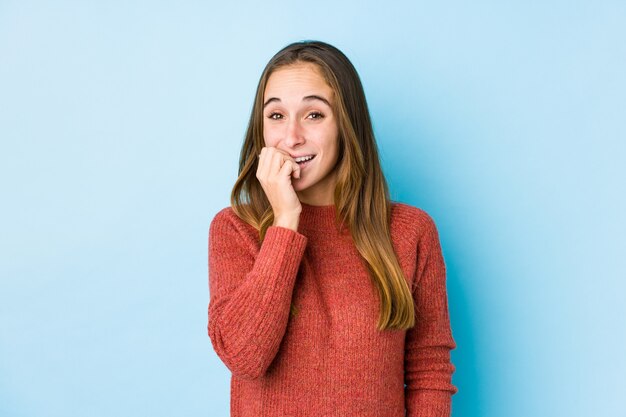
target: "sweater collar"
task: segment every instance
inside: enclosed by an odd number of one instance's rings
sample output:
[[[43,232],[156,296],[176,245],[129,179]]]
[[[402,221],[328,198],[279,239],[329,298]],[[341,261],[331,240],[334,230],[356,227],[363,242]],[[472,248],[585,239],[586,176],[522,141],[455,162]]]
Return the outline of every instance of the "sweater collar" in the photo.
[[[336,209],[335,204],[318,206],[310,205],[300,201],[302,209],[299,224],[304,228],[311,229],[325,229],[336,228]]]

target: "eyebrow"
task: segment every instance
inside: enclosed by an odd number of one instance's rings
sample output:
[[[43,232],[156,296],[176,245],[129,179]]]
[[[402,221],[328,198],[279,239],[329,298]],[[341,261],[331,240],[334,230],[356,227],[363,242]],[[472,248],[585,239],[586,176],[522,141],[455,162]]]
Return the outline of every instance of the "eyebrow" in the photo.
[[[327,100],[323,97],[316,95],[309,95],[304,97],[303,97],[302,101],[320,100],[320,101],[324,102],[327,106],[331,107],[331,106],[328,100]],[[264,108],[269,104],[274,101],[278,102],[282,101],[280,99],[276,97],[271,97],[273,98],[270,98],[264,103],[263,108]]]

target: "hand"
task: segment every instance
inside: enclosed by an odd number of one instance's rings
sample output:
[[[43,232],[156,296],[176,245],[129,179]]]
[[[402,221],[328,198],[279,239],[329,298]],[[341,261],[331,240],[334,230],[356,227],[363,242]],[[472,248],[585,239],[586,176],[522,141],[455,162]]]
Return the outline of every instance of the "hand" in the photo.
[[[280,220],[292,225],[298,219],[302,209],[299,199],[292,185],[292,173],[295,178],[300,178],[300,167],[288,153],[275,147],[263,147],[260,154],[256,176],[260,183],[272,207],[274,214],[275,224]]]

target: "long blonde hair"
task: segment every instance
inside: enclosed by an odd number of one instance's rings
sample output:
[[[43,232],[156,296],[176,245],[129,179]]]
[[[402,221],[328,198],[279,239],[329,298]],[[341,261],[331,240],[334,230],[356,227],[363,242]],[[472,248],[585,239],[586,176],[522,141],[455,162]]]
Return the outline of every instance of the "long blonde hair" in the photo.
[[[352,64],[342,52],[333,46],[320,41],[302,41],[289,44],[274,55],[265,67],[258,84],[251,114],[240,156],[239,173],[231,194],[231,206],[238,217],[259,231],[259,240],[263,240],[268,227],[274,223],[274,212],[256,176],[258,160],[257,156],[265,145],[263,137],[263,101],[265,89],[270,75],[278,68],[303,62],[316,64],[328,84],[334,92],[333,111],[337,119],[339,134],[339,145],[336,187],[334,191],[337,228],[346,225],[360,254],[364,260],[371,278],[379,293],[380,312],[377,330],[412,328],[415,323],[414,303],[410,289],[393,248],[390,232],[391,204],[387,183],[381,168],[374,134],[364,92],[359,76]],[[294,315],[296,310],[292,303],[291,311]]]

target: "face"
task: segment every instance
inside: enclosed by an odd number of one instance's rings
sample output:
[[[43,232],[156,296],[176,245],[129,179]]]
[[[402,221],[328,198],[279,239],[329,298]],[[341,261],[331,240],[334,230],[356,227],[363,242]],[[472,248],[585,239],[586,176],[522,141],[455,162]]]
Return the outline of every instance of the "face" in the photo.
[[[313,205],[329,205],[334,203],[333,197],[336,178],[335,167],[338,155],[338,125],[332,110],[333,100],[333,90],[325,81],[315,64],[307,63],[297,63],[274,71],[269,78],[264,92],[263,131],[265,146],[278,148],[295,158],[310,155],[314,157],[304,164],[300,163],[301,171],[300,179],[292,177],[292,184],[301,202]]]

